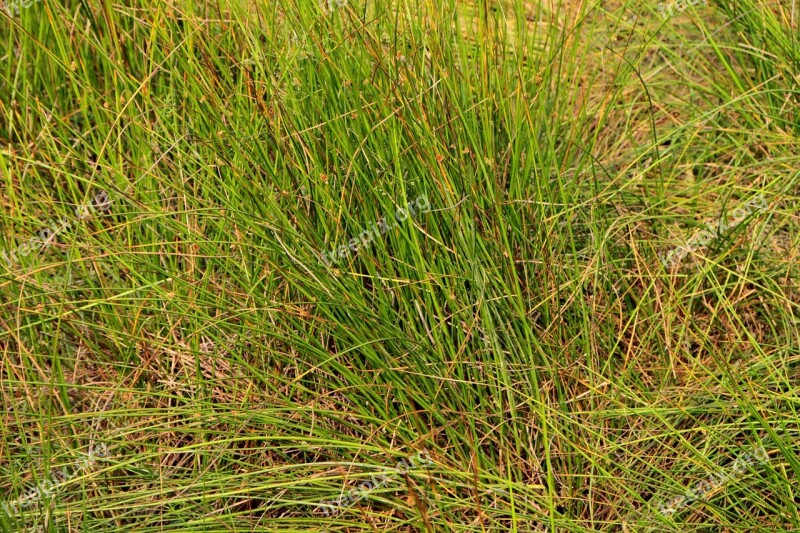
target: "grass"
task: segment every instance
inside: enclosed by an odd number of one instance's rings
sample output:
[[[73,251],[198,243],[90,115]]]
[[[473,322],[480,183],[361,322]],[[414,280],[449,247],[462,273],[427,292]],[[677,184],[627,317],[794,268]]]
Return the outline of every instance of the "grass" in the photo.
[[[33,503],[0,515],[0,531],[89,531],[791,531],[800,526],[797,487],[800,318],[798,193],[800,181],[800,48],[797,5],[787,2],[714,0],[663,20],[655,3],[393,1],[301,2],[41,2],[0,20],[0,250],[13,251],[58,217],[73,222],[51,243],[0,267],[0,374],[3,405],[0,446],[0,486],[6,503],[34,493]],[[709,220],[724,219],[759,194],[768,204],[668,269],[657,256],[687,242]],[[319,258],[423,195],[430,207],[328,267]],[[724,480],[674,510],[663,510],[711,475]],[[74,212],[104,191],[112,207],[78,221]],[[63,468],[70,474],[47,495],[35,489]],[[329,504],[370,479],[373,487],[342,504]],[[87,464],[86,456],[101,443],[109,453]],[[422,453],[431,459],[404,469],[401,462]]]

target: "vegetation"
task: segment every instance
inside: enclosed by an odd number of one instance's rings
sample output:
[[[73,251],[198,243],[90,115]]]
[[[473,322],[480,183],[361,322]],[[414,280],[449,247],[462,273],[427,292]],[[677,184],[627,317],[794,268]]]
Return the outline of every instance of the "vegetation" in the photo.
[[[797,3],[718,0],[660,8],[656,3],[364,0],[297,2],[40,0],[7,8],[0,19],[0,249],[16,259],[0,261],[0,374],[3,408],[0,441],[0,531],[515,531],[787,531],[799,528],[800,286],[798,282],[800,163],[800,47]],[[688,243],[702,241],[665,266],[658,257]],[[711,220],[713,237],[695,237]],[[371,227],[369,247],[357,240]]]

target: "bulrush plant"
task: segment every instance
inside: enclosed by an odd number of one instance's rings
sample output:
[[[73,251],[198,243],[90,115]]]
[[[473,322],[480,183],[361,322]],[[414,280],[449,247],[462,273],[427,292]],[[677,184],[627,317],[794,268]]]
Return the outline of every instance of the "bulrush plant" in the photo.
[[[791,391],[800,390],[797,343],[800,333],[800,137],[796,3],[716,0],[663,23],[656,2],[506,2],[391,0],[236,1],[48,1],[0,20],[0,249],[12,249],[62,214],[73,223],[37,263],[18,254],[0,260],[0,427],[0,499],[16,499],[40,482],[4,466],[17,459],[31,465],[31,443],[51,451],[91,440],[101,428],[120,428],[118,460],[70,479],[53,496],[10,517],[0,508],[0,532],[22,530],[41,514],[51,531],[308,531],[533,532],[644,531],[648,514],[658,531],[800,531],[793,477],[800,440],[787,438],[758,469],[734,463],[745,440],[757,449],[767,426],[799,431]],[[708,214],[715,227],[692,241],[705,268],[663,269],[655,254],[686,243]],[[80,225],[71,212],[89,183],[108,190],[114,201],[110,214]],[[425,449],[436,463],[400,474],[384,452]],[[770,206],[756,198],[750,216],[713,242],[725,198],[724,229],[748,211],[730,212],[761,192]],[[769,253],[759,253],[745,233],[772,224]],[[49,280],[55,272],[85,279],[84,287]],[[691,487],[697,498],[690,507],[674,499]],[[56,200],[73,202],[69,211],[46,211]],[[670,228],[681,228],[681,239],[667,240]],[[709,474],[728,468],[730,481]]]

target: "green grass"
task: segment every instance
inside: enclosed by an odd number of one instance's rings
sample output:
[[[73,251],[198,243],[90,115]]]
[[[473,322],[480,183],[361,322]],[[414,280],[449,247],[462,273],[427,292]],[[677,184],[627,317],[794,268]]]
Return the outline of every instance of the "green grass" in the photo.
[[[1,501],[13,502],[62,469],[72,472],[102,442],[109,452],[11,516],[0,511],[1,531],[458,531],[790,531],[798,528],[800,317],[798,193],[800,182],[800,53],[797,6],[790,2],[710,2],[663,20],[655,2],[625,4],[350,0],[329,10],[314,2],[41,2],[0,19],[0,251],[14,250],[58,217],[73,221],[52,243],[10,265],[0,259]],[[759,194],[768,204],[668,270],[657,257]],[[423,195],[431,210],[415,215],[328,268],[319,258]],[[737,472],[667,517],[658,508],[713,476]],[[391,480],[327,516],[320,506],[375,478]],[[105,190],[111,209],[78,221],[73,211]],[[422,452],[432,460],[400,472],[399,462]],[[763,448],[769,460],[736,463]]]

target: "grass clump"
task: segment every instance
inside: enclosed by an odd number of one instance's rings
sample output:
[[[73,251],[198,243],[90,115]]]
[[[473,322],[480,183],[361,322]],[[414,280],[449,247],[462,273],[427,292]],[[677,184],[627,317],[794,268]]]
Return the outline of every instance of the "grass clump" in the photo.
[[[756,0],[688,6],[665,19],[655,3],[342,1],[58,3],[45,0],[0,17],[0,180],[0,250],[13,251],[56,218],[71,221],[51,242],[0,263],[0,375],[3,404],[0,481],[6,503],[37,495],[0,516],[0,529],[60,531],[789,531],[797,528],[797,376],[800,342],[797,204],[800,179],[797,5]],[[710,219],[727,227],[665,267],[658,255],[684,246]],[[72,467],[101,445],[107,453],[75,475]],[[735,210],[756,196],[765,202],[740,220]],[[78,216],[97,196],[109,200],[91,216]],[[319,254],[341,249],[334,263]],[[368,247],[358,236],[373,227]]]

